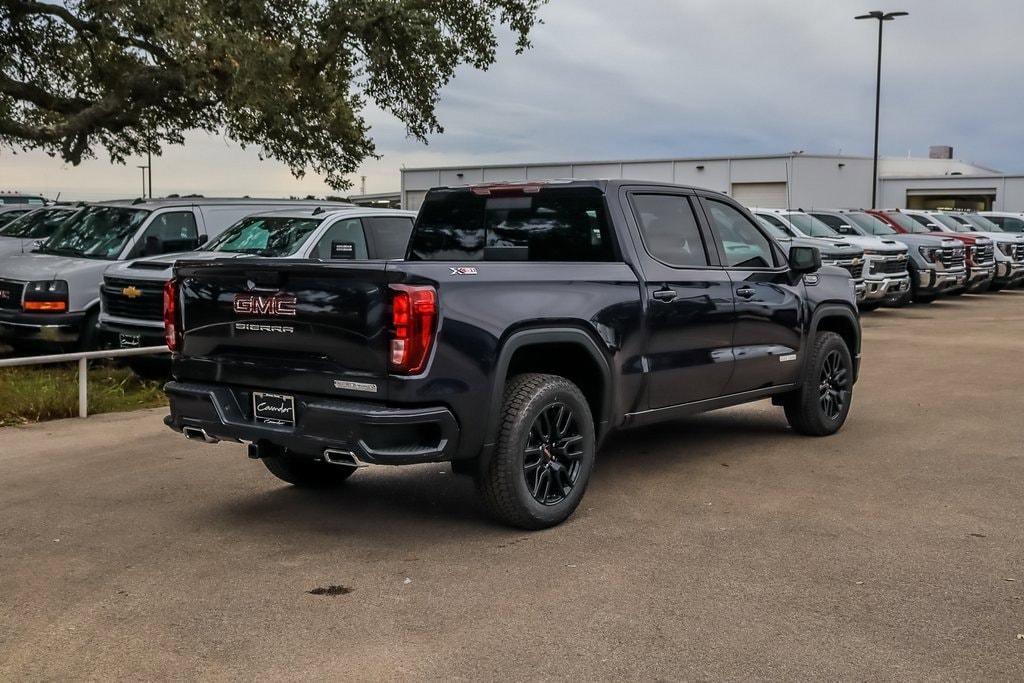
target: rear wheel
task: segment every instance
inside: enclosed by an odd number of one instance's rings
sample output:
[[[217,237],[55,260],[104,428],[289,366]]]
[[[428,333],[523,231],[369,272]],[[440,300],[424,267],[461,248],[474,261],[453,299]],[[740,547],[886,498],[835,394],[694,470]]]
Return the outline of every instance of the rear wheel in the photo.
[[[494,453],[477,474],[477,486],[486,507],[495,518],[507,524],[526,529],[541,529],[559,524],[570,516],[581,500],[593,469],[595,457],[595,428],[589,405],[577,386],[563,377],[543,374],[525,374],[514,377],[506,386],[499,432]]]
[[[783,403],[787,419],[794,430],[804,435],[821,436],[833,434],[841,428],[847,417],[851,406],[853,383],[853,365],[850,351],[841,337],[834,332],[819,332],[815,338],[801,378],[800,388],[785,397]]]
[[[300,488],[320,489],[338,487],[353,474],[356,468],[330,464],[283,450],[280,455],[261,458],[262,462],[271,473],[279,479]]]

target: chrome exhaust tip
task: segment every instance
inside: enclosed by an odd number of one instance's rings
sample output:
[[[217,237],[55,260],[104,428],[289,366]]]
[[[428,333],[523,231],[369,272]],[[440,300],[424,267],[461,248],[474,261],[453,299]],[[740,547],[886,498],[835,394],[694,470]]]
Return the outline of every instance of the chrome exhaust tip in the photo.
[[[345,451],[334,449],[325,449],[322,456],[325,462],[335,465],[357,468],[368,467],[367,463],[363,462],[353,453],[349,451]]]
[[[185,437],[190,440],[201,441],[208,444],[214,444],[219,443],[220,439],[210,436],[204,429],[190,426],[186,426],[182,428],[182,432]]]

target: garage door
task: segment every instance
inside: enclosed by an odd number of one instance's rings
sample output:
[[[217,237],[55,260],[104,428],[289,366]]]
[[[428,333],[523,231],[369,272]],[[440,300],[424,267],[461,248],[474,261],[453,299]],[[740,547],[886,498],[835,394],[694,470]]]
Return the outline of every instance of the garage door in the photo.
[[[785,182],[774,182],[772,183],[732,183],[732,197],[741,204],[748,207],[779,208],[788,208],[787,186]]]

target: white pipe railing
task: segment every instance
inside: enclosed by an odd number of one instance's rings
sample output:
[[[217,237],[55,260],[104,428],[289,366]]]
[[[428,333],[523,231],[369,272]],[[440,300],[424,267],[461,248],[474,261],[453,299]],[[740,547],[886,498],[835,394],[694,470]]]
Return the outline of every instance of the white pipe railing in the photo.
[[[87,376],[89,360],[135,356],[153,355],[170,352],[167,346],[155,346],[128,349],[105,350],[4,359],[0,359],[0,368],[78,362],[78,370],[79,417],[85,418],[88,414],[88,387]]]

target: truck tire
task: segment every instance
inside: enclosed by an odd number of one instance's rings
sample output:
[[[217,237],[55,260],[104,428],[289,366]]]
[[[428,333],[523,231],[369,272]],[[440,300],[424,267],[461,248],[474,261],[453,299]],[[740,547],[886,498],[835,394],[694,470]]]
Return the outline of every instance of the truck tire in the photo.
[[[317,489],[332,488],[340,485],[352,475],[357,468],[331,464],[283,451],[281,455],[262,458],[262,462],[271,473],[279,479],[300,488]]]
[[[83,320],[77,345],[77,351],[91,351],[100,348],[101,334],[99,328],[99,311],[96,309],[89,312]]]
[[[594,421],[587,401],[576,385],[561,376],[531,373],[515,376],[506,384],[495,450],[487,462],[482,463],[477,475],[477,488],[488,511],[500,522],[524,529],[541,529],[559,524],[571,515],[581,500],[593,469],[596,447]]]
[[[819,332],[814,339],[809,356],[802,372],[799,389],[786,396],[782,402],[788,422],[797,433],[813,436],[824,436],[833,434],[841,428],[847,418],[852,400],[853,378],[853,365],[850,352],[842,338],[834,332]]]
[[[874,311],[878,309],[883,306],[884,300],[874,300],[869,302],[863,302],[857,305],[860,312],[869,312]]]

